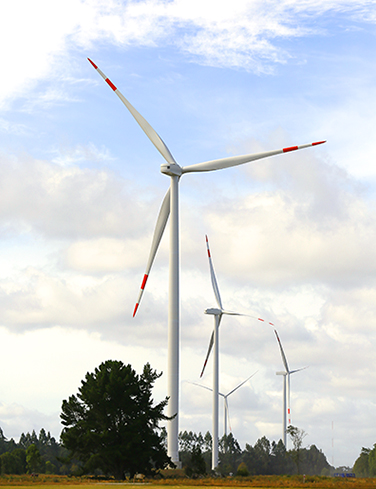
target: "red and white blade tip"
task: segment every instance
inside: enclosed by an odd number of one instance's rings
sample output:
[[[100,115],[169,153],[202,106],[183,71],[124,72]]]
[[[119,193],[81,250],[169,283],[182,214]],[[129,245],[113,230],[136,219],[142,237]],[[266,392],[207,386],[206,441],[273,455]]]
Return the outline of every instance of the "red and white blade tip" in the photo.
[[[265,322],[272,326],[274,326],[274,324],[261,318],[257,318],[258,321]]]
[[[210,252],[208,238],[206,234],[205,238],[206,236],[206,241],[207,247],[208,257],[211,258],[211,256]]]
[[[89,58],[87,58],[88,60],[92,65],[95,69],[98,69],[97,65]]]
[[[292,147],[287,147],[282,149],[283,154],[284,153],[293,151],[297,150],[301,148],[301,146],[290,146]],[[310,146],[314,146],[318,145],[323,144],[327,141],[325,139],[324,141],[314,142],[310,144]],[[307,145],[303,145],[302,147],[307,147]]]
[[[133,318],[135,316],[139,306],[144,289],[148,278],[148,274],[145,274],[143,278],[137,303],[136,303],[133,314]]]
[[[116,92],[117,91],[117,87],[112,83],[110,79],[106,77],[106,76],[90,58],[87,58],[88,60],[92,65],[99,73],[104,79],[107,84],[109,85],[112,90]]]

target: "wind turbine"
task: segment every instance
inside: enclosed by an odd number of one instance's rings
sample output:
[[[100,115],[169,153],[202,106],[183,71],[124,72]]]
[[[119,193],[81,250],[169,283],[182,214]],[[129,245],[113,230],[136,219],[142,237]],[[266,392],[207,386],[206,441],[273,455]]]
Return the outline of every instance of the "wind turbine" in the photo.
[[[286,431],[287,427],[286,424],[287,412],[288,414],[288,425],[292,424],[291,423],[290,396],[290,375],[297,372],[305,369],[306,367],[294,370],[289,370],[287,360],[280,339],[276,330],[274,330],[279,346],[283,363],[285,368],[285,371],[276,372],[276,375],[283,375],[283,443],[287,449],[286,440]],[[287,398],[287,411],[286,408],[286,396]],[[287,389],[285,388],[287,383]]]
[[[257,370],[256,372],[243,381],[239,384],[236,387],[226,394],[219,392],[219,396],[223,397],[224,403],[224,436],[227,436],[227,419],[230,424],[229,406],[228,403],[228,397],[230,396],[241,387],[257,373]],[[192,382],[191,383],[193,384],[213,392],[213,389],[198,383]],[[230,432],[231,430],[231,425],[230,427]]]
[[[145,273],[141,284],[141,288],[133,315],[137,312],[156,253],[170,213],[171,213],[170,232],[169,287],[168,328],[168,360],[167,373],[168,390],[167,394],[169,398],[168,409],[168,416],[173,417],[168,424],[168,454],[174,463],[179,465],[178,444],[179,416],[179,369],[180,295],[179,286],[180,282],[179,271],[179,181],[181,176],[186,173],[212,171],[232,167],[271,156],[285,153],[321,144],[326,141],[322,141],[254,154],[228,157],[196,164],[184,167],[179,166],[163,141],[157,133],[143,117],[129,102],[105,74],[99,68],[93,61],[88,58],[90,63],[120,99],[130,112],[150,140],[166,161],[162,164],[160,169],[162,173],[170,177],[170,187],[163,200],[157,220]]]
[[[205,314],[214,315],[214,328],[211,337],[207,354],[201,374],[202,377],[209,355],[214,345],[213,366],[213,402],[212,435],[212,470],[216,469],[218,465],[218,415],[219,387],[219,336],[218,331],[223,314],[230,315],[242,316],[243,314],[238,313],[225,310],[223,307],[217,282],[211,257],[208,239],[206,235],[206,243],[209,262],[210,273],[212,285],[218,308],[210,308],[205,310]]]

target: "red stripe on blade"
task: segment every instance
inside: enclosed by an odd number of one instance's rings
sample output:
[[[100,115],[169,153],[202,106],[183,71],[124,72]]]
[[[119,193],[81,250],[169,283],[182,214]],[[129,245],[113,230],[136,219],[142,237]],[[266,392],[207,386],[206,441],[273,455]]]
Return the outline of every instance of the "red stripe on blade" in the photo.
[[[116,86],[112,83],[110,79],[106,78],[106,80],[105,80],[111,88],[115,91],[117,90]]]
[[[141,285],[141,289],[143,290],[146,284],[148,277],[148,276],[149,275],[145,274]]]
[[[200,379],[201,378],[205,369],[207,362],[207,360],[206,360],[203,367],[202,371],[200,375]]]
[[[211,257],[210,252],[208,238],[206,234],[205,238],[206,237],[207,250],[209,258]]]
[[[326,140],[322,141],[312,143],[312,146],[318,145],[322,144],[326,142]]]
[[[261,321],[264,322],[264,319],[260,318],[257,319]]]
[[[283,152],[288,152],[293,151],[298,149],[298,146],[293,146],[291,147],[283,148]]]
[[[89,58],[87,58],[88,60],[92,65],[95,69],[98,69],[97,65]]]
[[[140,303],[136,303],[133,314],[133,317],[135,317],[139,304]]]

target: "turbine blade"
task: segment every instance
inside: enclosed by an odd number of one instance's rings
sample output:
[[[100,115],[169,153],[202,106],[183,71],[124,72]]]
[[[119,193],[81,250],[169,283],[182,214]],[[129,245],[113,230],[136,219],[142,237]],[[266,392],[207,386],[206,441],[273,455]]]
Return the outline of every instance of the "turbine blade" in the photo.
[[[200,375],[200,379],[202,377],[206,367],[210,354],[214,344],[214,330],[211,335],[208,349],[204,364]],[[220,326],[221,318],[222,320],[222,315],[219,315],[218,321],[218,327]]]
[[[212,392],[213,390],[213,389],[198,383],[187,381],[188,382],[192,384],[203,388]],[[223,397],[225,397],[223,393],[219,392],[218,393],[219,395]]]
[[[207,353],[202,370],[200,375],[200,379],[202,377],[207,364],[208,359],[214,343],[214,332],[212,332]]]
[[[206,235],[206,241],[209,263],[211,278],[212,285],[215,297],[218,305],[221,310],[223,309],[222,303],[218,286],[212,262],[210,249],[209,246],[208,238]]]
[[[230,432],[232,432],[231,422],[230,419],[229,406],[227,396],[225,398],[226,409],[228,421],[229,427]]]
[[[246,314],[238,313],[230,311],[225,310],[221,310],[222,314],[237,316],[249,316]]]
[[[282,345],[277,332],[274,328],[274,331],[277,338],[278,343],[280,348],[282,359],[283,362],[287,373],[289,373],[289,368],[287,362],[287,361]]]
[[[139,125],[156,148],[158,150],[168,163],[176,163],[176,162],[168,148],[164,142],[158,134],[144,118],[130,103],[122,94],[106,75],[104,74],[92,60],[88,58],[88,60],[91,64],[110,87],[120,99],[135,119]]]
[[[197,172],[212,171],[227,168],[244,164],[249,162],[268,157],[310,147],[325,143],[326,141],[317,142],[296,146],[288,147],[277,150],[245,155],[229,157],[195,164],[182,168],[182,173]]]
[[[296,369],[289,372],[291,374],[301,371],[309,367],[307,366],[304,367],[299,369]]]
[[[245,380],[242,382],[232,390],[228,393],[226,397],[228,397],[238,389],[242,386],[249,380],[258,372],[256,371],[255,373],[250,376]]]
[[[163,200],[158,217],[155,228],[151,247],[147,264],[146,269],[141,286],[138,298],[134,309],[133,316],[135,316],[141,300],[151,268],[155,258],[169,215],[170,211],[170,188],[169,188]]]
[[[251,316],[249,315],[247,316],[257,320],[261,322],[264,322],[274,327],[274,323],[268,321],[262,318]]]
[[[274,328],[275,324],[271,322],[262,318],[258,317],[243,313],[238,313],[231,311],[225,310],[221,310],[222,314],[249,317],[258,321],[267,323],[268,324]]]
[[[207,390],[212,391],[212,389],[208,387],[201,384],[200,384],[193,382],[189,382],[192,384],[198,386]]]

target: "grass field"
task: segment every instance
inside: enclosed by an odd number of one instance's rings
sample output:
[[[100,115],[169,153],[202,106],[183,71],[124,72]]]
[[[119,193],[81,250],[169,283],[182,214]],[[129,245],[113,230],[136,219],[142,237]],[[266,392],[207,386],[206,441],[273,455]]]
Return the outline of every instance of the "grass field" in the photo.
[[[127,481],[122,482],[110,480],[97,480],[84,477],[49,476],[43,475],[36,477],[28,475],[19,476],[14,475],[0,477],[0,483],[1,489],[13,488],[22,489],[64,489],[77,487],[77,489],[91,489],[95,486],[105,489],[109,486],[122,487],[129,489],[138,489],[143,486],[155,486],[155,489],[197,489],[202,488],[223,489],[227,487],[238,488],[246,487],[268,489],[282,488],[323,489],[376,489],[376,479],[360,479],[307,476],[303,483],[303,476],[257,476],[242,478],[235,477],[231,478],[183,479],[145,480],[141,482]]]

